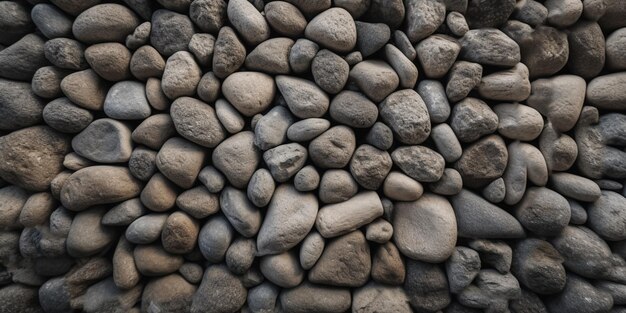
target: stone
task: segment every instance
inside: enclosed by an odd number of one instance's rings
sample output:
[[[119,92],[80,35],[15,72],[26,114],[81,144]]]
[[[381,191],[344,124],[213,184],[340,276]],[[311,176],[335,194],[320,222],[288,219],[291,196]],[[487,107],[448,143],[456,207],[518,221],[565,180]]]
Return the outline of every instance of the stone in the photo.
[[[241,42],[232,28],[225,26],[219,30],[219,33],[215,42],[212,66],[215,76],[223,79],[236,71],[244,64],[246,56],[246,49],[242,42]]]
[[[141,185],[139,181],[132,177],[129,171],[123,167],[111,166],[91,166],[78,171],[71,175],[65,183],[61,192],[61,201],[66,208],[76,211],[81,211],[88,207],[99,204],[113,203],[129,199],[139,195]],[[111,181],[116,181],[116,184],[110,184]]]
[[[500,241],[492,241],[481,239],[477,239],[469,242],[470,247],[479,253],[481,262],[483,267],[492,267],[502,274],[506,274],[510,271],[512,259],[512,248],[504,242]]]
[[[270,172],[267,169],[261,168],[254,172],[248,184],[247,191],[247,197],[255,206],[259,207],[263,207],[268,205],[273,196],[276,186],[272,176]]]
[[[250,180],[260,161],[261,157],[260,153],[254,145],[254,133],[247,131],[238,133],[226,139],[215,148],[212,155],[213,166],[222,172],[233,186],[237,188],[241,188],[247,185]]]
[[[412,312],[408,298],[403,289],[398,287],[391,287],[371,282],[356,290],[354,293],[352,305],[352,311],[360,313],[371,313],[381,311],[387,311],[401,313],[407,313]]]
[[[314,139],[309,145],[309,155],[314,164],[322,168],[342,168],[346,166],[350,160],[355,149],[356,141],[354,132],[349,128],[345,126],[336,126],[329,129],[319,136]]]
[[[450,292],[457,294],[463,291],[468,286],[469,286],[479,273],[481,266],[481,260],[478,253],[474,250],[470,248],[462,246],[457,246],[454,250],[450,257],[445,264],[446,271],[450,288]]]
[[[457,102],[468,96],[472,89],[473,89],[478,85],[481,80],[483,70],[481,64],[463,61],[458,61],[453,64],[450,70],[449,78],[446,87],[446,93],[450,101]]]
[[[146,245],[137,245],[133,252],[135,263],[139,272],[146,276],[162,276],[176,272],[182,265],[184,261],[183,257],[179,255],[174,255],[165,251],[162,246],[158,244]]]
[[[88,288],[84,296],[84,303],[83,310],[90,313],[99,312],[103,309],[113,307],[118,308],[121,310],[129,310],[134,306],[141,296],[142,290],[141,286],[127,290],[122,290],[115,285],[113,279],[109,278],[92,285]]]
[[[438,153],[424,146],[414,145],[416,146],[402,146],[395,149],[391,154],[393,162],[407,175],[419,182],[431,182],[438,181],[443,174],[445,162],[442,156]]]
[[[129,65],[130,70],[133,76],[141,80],[148,80],[152,77],[161,77],[165,68],[165,61],[156,49],[151,46],[146,45],[138,48],[132,55]]]
[[[280,183],[285,182],[297,173],[305,164],[307,157],[307,151],[305,147],[297,143],[287,143],[268,150],[263,153],[263,159],[268,168],[271,173],[274,180]]]
[[[350,162],[350,171],[357,182],[363,187],[367,189],[374,190],[378,189],[382,184],[385,178],[391,169],[392,165],[391,157],[387,151],[380,150],[369,145],[364,144],[358,147],[355,151]]]
[[[110,88],[105,99],[104,106],[105,113],[111,118],[123,120],[131,120],[144,119],[151,115],[151,110],[145,95],[145,86],[139,82],[131,81],[124,81],[117,83]]]
[[[300,248],[299,255],[300,264],[303,270],[310,270],[320,258],[323,252],[325,247],[325,243],[324,239],[318,232],[312,231],[305,237]]]
[[[207,104],[194,98],[188,97],[182,97],[174,100],[169,111],[174,125],[178,134],[191,141],[204,147],[212,148],[216,147],[219,143],[225,139],[226,134],[213,108]]]
[[[404,19],[405,17],[405,7],[402,1],[396,0],[391,1],[371,0],[369,8],[363,17],[369,19],[373,22],[379,22],[384,23],[388,25],[392,28],[398,28]]]
[[[211,0],[192,1],[189,10],[189,15],[191,19],[202,31],[214,34],[218,33],[227,20],[227,2],[222,0],[215,1]]]
[[[465,189],[463,189],[460,193],[450,198],[457,221],[458,236],[468,238],[519,238],[525,235],[523,228],[517,220],[511,215],[502,209],[488,202],[479,196]]]
[[[83,71],[75,72],[66,76],[62,79],[60,87],[64,95],[75,104],[86,109],[93,110],[102,110],[108,89],[103,80],[91,69],[88,69]]]
[[[197,93],[199,98],[208,103],[215,102],[220,95],[221,87],[221,81],[217,77],[214,72],[206,72],[202,77],[197,88]],[[217,112],[217,106],[216,109]]]
[[[219,199],[217,194],[212,193],[203,186],[198,186],[181,193],[175,200],[178,207],[196,219],[202,219],[216,213],[219,209]],[[202,170],[199,176],[202,177]],[[201,182],[202,178],[200,178]]]
[[[305,30],[305,37],[325,47],[338,52],[349,52],[355,47],[357,40],[357,30],[353,19],[349,12],[342,8],[331,8],[319,14],[309,22]],[[330,29],[328,25],[334,25]]]
[[[550,176],[550,181],[552,188],[559,193],[565,196],[576,200],[588,202],[594,202],[602,196],[599,186],[594,182],[582,176],[575,175],[570,173],[555,173]]]
[[[84,56],[84,45],[75,40],[66,38],[57,38],[46,41],[44,48],[44,52],[46,59],[56,66],[63,69],[78,70],[85,69],[88,65]]]
[[[405,263],[400,253],[392,241],[388,241],[377,248],[372,258],[371,276],[373,280],[381,284],[394,285],[402,285],[405,278]]]
[[[156,165],[160,172],[173,182],[183,188],[190,188],[194,183],[203,164],[206,153],[202,148],[186,140],[179,137],[174,137],[165,142],[157,154]]]
[[[276,84],[286,103],[291,112],[296,116],[302,119],[309,118],[315,118],[320,117],[325,114],[329,106],[329,99],[325,92],[311,81],[299,78],[288,76],[280,75],[276,77]]]
[[[515,209],[515,216],[525,228],[536,234],[544,236],[552,236],[557,234],[569,223],[571,215],[570,205],[564,197],[557,193],[549,189],[542,187],[532,187],[527,189],[524,197]]]
[[[505,203],[511,205],[518,203],[522,198],[525,192],[527,180],[538,186],[545,186],[548,180],[548,172],[544,157],[538,149],[531,145],[526,143],[514,142],[508,146],[509,160],[507,167],[503,175],[506,190]]]
[[[462,37],[468,30],[469,32],[469,27],[465,18],[461,13],[453,11],[448,13],[446,17],[446,25],[452,34],[456,36]]]
[[[330,104],[330,114],[333,119],[341,123],[352,127],[361,128],[368,128],[374,124],[378,115],[378,109],[375,104],[368,99],[362,94],[357,92],[345,90],[334,97]]]
[[[201,282],[203,274],[203,267],[195,263],[193,263],[187,262],[189,263],[184,263],[179,269],[180,274],[182,275],[184,279],[193,284],[196,284]]]
[[[319,46],[314,42],[304,38],[299,38],[292,47],[289,56],[289,63],[292,70],[296,73],[304,73],[309,71],[311,67],[311,63],[313,59],[319,50]]]
[[[192,300],[197,288],[196,286],[187,282],[184,278],[177,274],[170,274],[165,276],[151,279],[146,285],[143,292],[141,302],[142,311],[147,311],[151,308],[166,311],[185,311],[189,310]]]
[[[319,197],[322,202],[327,203],[337,203],[345,201],[351,198],[358,192],[358,185],[350,173],[344,170],[335,170],[331,169],[324,172],[321,179],[319,189]]]
[[[447,73],[454,63],[461,50],[461,46],[456,39],[445,35],[432,35],[419,42],[416,47],[417,55],[424,72],[427,77],[432,78],[442,78]],[[421,0],[421,2],[427,2],[432,0]]]
[[[466,61],[475,62],[484,65],[490,65],[502,67],[511,67],[520,62],[521,58],[520,49],[517,43],[500,31],[501,30],[485,28],[486,29],[473,29],[467,32],[459,41],[462,48],[459,56]]]
[[[367,134],[365,139],[367,143],[381,150],[386,150],[390,149],[393,143],[393,135],[392,131],[388,126],[381,122],[376,122],[370,129]]]
[[[262,257],[260,261],[260,269],[265,278],[282,288],[291,288],[300,284],[304,278],[304,271],[300,266],[297,255],[292,251],[290,252],[284,252],[280,254],[268,255]]]
[[[307,24],[307,21],[304,16],[297,7],[287,2],[280,1],[282,2],[268,3],[266,4],[264,10],[267,21],[273,30],[283,35],[290,37],[297,37],[303,34]]]
[[[461,145],[459,141],[454,133],[453,129],[447,124],[440,124],[432,128],[431,137],[434,142],[435,146],[439,152],[444,158],[448,162],[455,162],[462,156],[463,152]]]
[[[416,90],[424,102],[428,111],[430,117],[431,123],[442,123],[446,121],[450,114],[450,105],[443,86],[439,81],[431,80],[422,80],[419,84]]]
[[[187,51],[189,43],[194,33],[194,25],[188,16],[164,9],[160,9],[153,12],[151,21],[150,44],[164,56],[169,57],[180,51]]]
[[[149,244],[159,239],[165,223],[168,218],[168,214],[160,214],[152,213],[140,217],[133,221],[128,227],[125,232],[125,238],[130,242],[136,244]]]
[[[323,237],[328,238],[335,237],[352,231],[371,222],[378,217],[382,216],[383,212],[383,208],[379,198],[375,192],[369,191],[360,193],[346,201],[339,203],[326,205],[320,209],[315,223],[317,229]]]
[[[335,286],[357,287],[364,285],[367,281],[371,268],[370,250],[363,234],[359,231],[355,231],[332,240],[327,244],[322,255],[313,268],[309,271],[308,280],[313,283],[328,284]]]
[[[258,208],[248,201],[245,193],[237,189],[231,187],[227,187],[220,193],[220,204],[221,210],[236,230],[245,237],[252,237],[258,232],[261,225],[261,213]]]
[[[159,150],[165,142],[176,133],[174,125],[171,116],[168,114],[156,114],[147,118],[133,130],[131,137],[134,142],[145,145],[152,149]]]
[[[294,40],[287,38],[273,38],[262,42],[253,50],[247,55],[245,62],[246,69],[263,72],[270,74],[290,74],[289,60],[289,56],[291,48],[294,44]]]
[[[284,252],[292,248],[302,241],[305,237],[312,229],[318,212],[318,202],[314,194],[298,192],[292,185],[279,185],[275,191],[260,229],[257,238],[257,255],[261,255],[274,254]]]
[[[200,181],[207,189],[211,193],[217,193],[223,189],[226,180],[223,174],[220,173],[215,167],[211,166],[206,166],[199,172],[198,178]]]
[[[269,282],[265,282],[263,283],[250,289],[249,288],[247,300],[248,309],[253,312],[274,312],[278,310],[277,305],[278,297],[280,293],[280,289],[276,286]]]
[[[311,71],[316,84],[325,91],[331,94],[337,94],[343,89],[348,80],[350,67],[346,61],[338,55],[324,48],[323,50],[319,51],[313,59],[311,65]]]
[[[380,102],[394,91],[399,85],[400,81],[398,75],[390,65],[385,62],[377,60],[367,60],[357,64],[351,69],[349,74],[350,80],[354,81],[360,90],[375,102]]]
[[[0,199],[2,199],[2,204],[0,207],[0,216],[2,217],[2,221],[0,224],[0,229],[5,230],[20,229],[19,219],[22,209],[28,198],[27,190],[14,186],[7,186],[0,189]]]
[[[622,215],[620,208],[626,204],[626,198],[618,193],[610,191],[602,191],[602,195],[597,200],[587,207],[588,221],[588,226],[604,239],[613,241],[618,240],[622,240],[626,235],[620,226],[626,217]]]
[[[103,251],[111,245],[117,237],[117,233],[116,229],[101,225],[101,219],[106,212],[104,208],[94,208],[78,213],[74,218],[67,237],[66,246],[68,254],[75,258],[85,257],[95,255]]]
[[[299,191],[304,192],[316,190],[319,185],[320,181],[320,176],[315,167],[309,165],[304,167],[300,170],[298,172],[294,177],[294,187]]]
[[[623,102],[626,97],[626,93],[617,86],[621,86],[626,79],[626,75],[622,72],[620,72],[596,77],[590,81],[587,87],[587,96],[586,98],[588,102],[599,109],[618,110],[624,110]]]
[[[233,26],[249,45],[255,46],[266,40],[270,37],[270,27],[264,17],[250,2],[241,0],[228,1],[227,13],[228,19]]]
[[[74,21],[72,27],[72,31],[75,38],[83,42],[91,44],[105,42],[124,42],[127,35],[131,34],[140,23],[139,18],[128,8],[118,4],[106,3],[93,6],[81,12]]]
[[[140,197],[143,204],[151,210],[157,212],[163,212],[168,210],[174,206],[178,193],[178,189],[176,185],[159,172],[152,176],[142,191]]]
[[[363,57],[367,57],[379,51],[390,39],[391,33],[389,26],[383,23],[369,23],[357,21],[355,22],[357,38],[356,46],[361,53]]]
[[[39,36],[35,34],[27,34],[19,40],[0,51],[0,77],[13,80],[26,81],[30,81],[37,70],[41,67],[48,65],[44,50],[45,41]]]
[[[467,7],[466,18],[471,29],[478,28],[497,27],[506,22],[510,15],[513,13],[516,3],[515,1],[511,0],[500,1],[496,0],[483,1],[477,0],[469,0]]]
[[[394,241],[402,254],[410,258],[422,261],[436,263],[445,261],[453,252],[456,241],[456,220],[452,207],[445,198],[431,194],[424,194],[417,201],[411,202],[398,202],[394,207],[393,223],[394,233]]]
[[[256,241],[252,238],[240,238],[233,241],[233,242],[227,251],[225,258],[225,261],[230,271],[236,274],[243,274],[248,271],[251,267],[255,259]],[[203,267],[199,267],[200,271]]]
[[[150,39],[151,26],[151,22],[147,21],[137,26],[132,34],[130,34],[127,36],[125,41],[126,47],[132,50],[135,50],[144,45],[148,43]],[[151,8],[149,14],[151,17]]]
[[[247,296],[247,291],[238,277],[234,275],[223,265],[212,265],[206,269],[205,273],[199,288],[193,297],[193,301],[191,307],[191,312],[200,312],[209,307],[214,311],[224,313],[237,311],[245,304]]]
[[[451,301],[448,288],[448,284],[445,273],[439,265],[433,264],[407,259],[406,269],[407,273],[403,288],[408,296],[411,305],[414,309],[424,311],[436,311],[445,308]]]
[[[276,87],[272,78],[268,75],[257,72],[238,72],[227,77],[224,81],[222,87],[222,91],[227,100],[242,114],[249,117],[266,110],[271,103],[275,95]],[[276,81],[280,89],[280,82]]]
[[[400,82],[400,87],[412,89],[415,85],[417,81],[418,75],[418,70],[414,63],[402,53],[402,51],[390,44],[385,44],[385,55],[387,60],[398,75]]]
[[[6,312],[21,312],[30,313],[41,312],[42,309],[39,303],[37,288],[28,287],[20,284],[11,284],[0,289],[0,300],[3,304],[3,310]]]
[[[611,251],[607,243],[591,230],[583,226],[566,226],[560,234],[549,241],[564,259],[563,265],[569,271],[585,277],[602,277],[608,275],[607,271],[612,267]]]
[[[158,110],[167,110],[170,105],[170,101],[167,97],[163,91],[162,85],[162,81],[160,79],[151,77],[147,79],[146,86],[146,97],[148,101],[152,107]]]
[[[264,151],[278,146],[284,143],[287,138],[287,129],[296,121],[287,108],[280,106],[276,106],[259,119],[254,129],[255,131],[255,145]]]
[[[384,195],[394,200],[403,201],[414,201],[420,198],[423,193],[423,186],[418,182],[406,175],[396,171],[392,171],[386,177],[383,184],[383,189]]]
[[[121,81],[129,78],[131,73],[130,71],[131,53],[124,45],[117,43],[104,43],[90,46],[84,51],[85,60],[95,72],[103,78],[109,81]]]
[[[566,273],[562,264],[563,259],[558,252],[551,244],[545,241],[537,239],[527,239],[518,243],[515,248],[513,257],[512,270],[522,285],[534,292],[541,294],[552,294],[557,293],[563,289],[566,283]]]
[[[93,122],[86,128],[72,139],[72,147],[76,153],[90,160],[101,163],[114,163],[125,162],[129,160],[132,152],[131,132],[127,125],[112,119],[104,118]]]
[[[498,132],[505,137],[516,140],[531,141],[537,138],[543,130],[543,119],[538,111],[528,106],[520,104],[501,104],[494,106],[493,110],[498,117]]]
[[[231,225],[225,217],[219,215],[209,219],[201,229],[198,238],[198,244],[200,252],[204,258],[213,263],[218,263],[223,261],[229,247],[235,235],[235,231]]]
[[[595,287],[585,280],[575,275],[567,275],[567,282],[562,292],[552,300],[546,303],[551,312],[558,312],[556,313],[576,311],[577,310],[591,312],[600,312],[610,310],[613,305],[613,299],[610,293]],[[584,300],[578,295],[585,294]]]
[[[418,93],[410,89],[397,91],[389,95],[379,106],[381,119],[394,131],[398,140],[405,144],[419,144],[426,140],[430,134],[431,127],[428,112],[426,105]]]
[[[54,177],[63,170],[62,165],[65,154],[69,152],[70,143],[68,138],[46,126],[35,126],[16,131],[4,136],[0,137],[0,158],[7,161],[0,164],[0,177],[6,181],[30,190],[41,191],[47,189]]]
[[[136,147],[131,154],[129,161],[129,169],[132,175],[139,179],[143,181],[148,181],[151,177],[157,170],[156,165],[156,158],[157,152],[152,150],[147,149],[143,147]]]
[[[136,267],[133,257],[133,246],[125,238],[121,238],[116,247],[115,250],[112,261],[113,267],[113,279],[116,286],[122,289],[130,289],[134,287],[139,283],[141,277]]]
[[[42,112],[44,109],[45,103],[32,92],[30,84],[0,79],[0,91],[2,92],[0,98],[0,113],[7,116],[11,116],[14,118],[0,121],[0,130],[9,131],[20,129],[40,123],[42,119]]]
[[[569,48],[568,68],[570,73],[589,79],[598,75],[602,70],[604,66],[606,58],[606,52],[605,39],[601,28],[598,23],[582,21],[577,23],[571,28],[568,36]],[[564,1],[580,4],[580,1]]]
[[[522,57],[522,62],[529,68],[529,74],[531,78],[537,77],[550,76],[555,74],[561,70],[566,64],[570,56],[570,50],[567,35],[563,32],[551,27],[545,26],[538,26],[530,33],[529,37],[517,41],[520,45]],[[535,1],[527,1],[527,3],[539,3]]]
[[[461,157],[455,164],[455,168],[459,171],[465,185],[474,186],[484,185],[502,176],[507,168],[509,153],[503,139],[497,135],[491,135],[479,140],[466,148]]]
[[[615,70],[622,70],[626,69],[626,57],[619,51],[623,51],[624,47],[626,47],[626,30],[622,28],[613,32],[607,36],[605,45],[606,53],[606,63],[609,68]]]
[[[30,195],[26,201],[20,209],[19,216],[19,223],[25,227],[33,227],[44,224],[49,218],[51,213],[56,207],[56,202],[51,193],[47,192],[41,192]]]
[[[316,312],[339,313],[344,312],[350,309],[351,301],[351,297],[350,290],[346,288],[341,288],[329,286],[316,285],[307,281],[294,288],[288,289],[280,293],[279,299],[282,309],[286,311],[295,313]],[[317,296],[311,297],[312,293]]]
[[[56,6],[44,3],[34,5],[30,14],[33,22],[43,35],[50,39],[62,37],[69,38],[72,34],[72,22],[63,11],[59,10]]]
[[[107,226],[125,226],[130,225],[133,221],[149,212],[142,204],[139,198],[134,198],[129,200],[124,201],[112,207],[103,217],[101,223]]]
[[[435,32],[440,25],[444,22],[446,10],[445,4],[439,1],[427,0],[411,0],[406,3],[406,34],[410,41],[415,44]]]
[[[479,94],[485,99],[504,101],[522,101],[527,99],[531,92],[531,84],[529,80],[529,72],[527,67],[523,63],[519,63],[512,68],[508,70],[493,73],[482,77],[481,83],[479,84],[478,89]]]
[[[582,13],[583,9],[583,5],[581,1],[559,0],[550,0],[544,4],[548,10],[547,22],[556,26],[563,28],[569,26],[573,24],[578,20]]]
[[[288,139],[294,141],[299,142],[312,140],[319,135],[323,133],[330,128],[330,123],[328,120],[321,118],[309,118],[298,121],[294,123],[289,127],[287,131],[287,135]]]
[[[174,212],[168,216],[166,221],[165,221],[161,235],[161,242],[165,251],[172,253],[179,254],[190,253],[195,248],[200,228],[197,221],[187,214],[182,212]]]
[[[178,51],[168,58],[164,70],[161,85],[163,93],[171,100],[184,96],[191,96],[195,95],[197,86],[202,76],[202,72],[198,64],[196,63],[192,54],[186,51]]]
[[[38,96],[44,98],[56,98],[62,95],[60,84],[64,77],[68,75],[70,71],[57,68],[53,66],[45,66],[38,69],[34,74],[31,83],[32,92]]]
[[[475,98],[465,98],[454,106],[450,118],[450,125],[459,141],[464,142],[473,142],[485,135],[490,134],[496,131],[498,126],[498,116],[486,103],[479,99]]]
[[[210,34],[198,33],[194,34],[189,42],[188,48],[191,53],[195,56],[201,66],[208,66],[212,65],[214,46],[216,38]]]
[[[44,108],[42,114],[46,124],[58,131],[68,133],[76,133],[81,131],[87,127],[93,121],[93,114],[88,110],[78,107],[66,98],[58,98],[48,103]]]

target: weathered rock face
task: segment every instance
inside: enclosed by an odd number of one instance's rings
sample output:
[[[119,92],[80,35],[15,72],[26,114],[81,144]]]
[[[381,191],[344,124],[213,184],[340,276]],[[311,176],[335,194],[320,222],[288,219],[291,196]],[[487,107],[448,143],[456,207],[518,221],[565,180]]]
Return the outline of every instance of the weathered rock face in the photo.
[[[0,313],[109,313],[224,312],[269,313],[554,312],[624,312],[626,296],[626,0],[230,0],[29,0],[0,2]]]

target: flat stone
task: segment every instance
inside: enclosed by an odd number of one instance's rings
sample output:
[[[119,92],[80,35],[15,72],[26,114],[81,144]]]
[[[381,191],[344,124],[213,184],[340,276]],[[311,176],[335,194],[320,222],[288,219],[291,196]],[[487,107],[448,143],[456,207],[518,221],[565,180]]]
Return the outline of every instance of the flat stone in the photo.
[[[91,166],[73,173],[65,182],[61,191],[61,201],[64,207],[70,210],[77,211],[81,211],[93,205],[113,203],[133,198],[139,195],[142,187],[140,181],[134,178],[126,168],[115,166]],[[113,180],[117,184],[110,184]]]
[[[262,224],[257,237],[257,254],[262,255],[280,253],[288,250],[300,243],[313,227],[318,211],[318,202],[314,194],[298,192],[292,185],[281,185],[276,188],[273,196]]]
[[[359,231],[354,231],[330,241],[326,246],[322,255],[314,267],[309,271],[308,278],[312,283],[328,284],[334,286],[356,287],[364,285],[367,281],[371,268],[370,250],[364,235]]]
[[[457,235],[456,221],[453,208],[445,198],[431,194],[424,194],[417,201],[411,202],[399,202],[395,204],[394,209],[393,228],[394,226],[394,241],[397,245],[399,250],[406,256],[418,260],[428,262],[437,263],[445,261],[453,252],[456,243]]]
[[[114,163],[127,162],[130,158],[132,151],[131,131],[126,125],[118,121],[107,118],[103,118],[93,122],[86,128],[72,139],[72,147],[76,153],[90,160],[101,163]]]
[[[382,216],[383,212],[382,204],[377,194],[372,191],[368,191],[360,193],[346,201],[340,203],[327,205],[321,208],[317,215],[316,224],[317,229],[323,237],[328,238],[335,237],[355,230],[371,222],[378,217]]]

